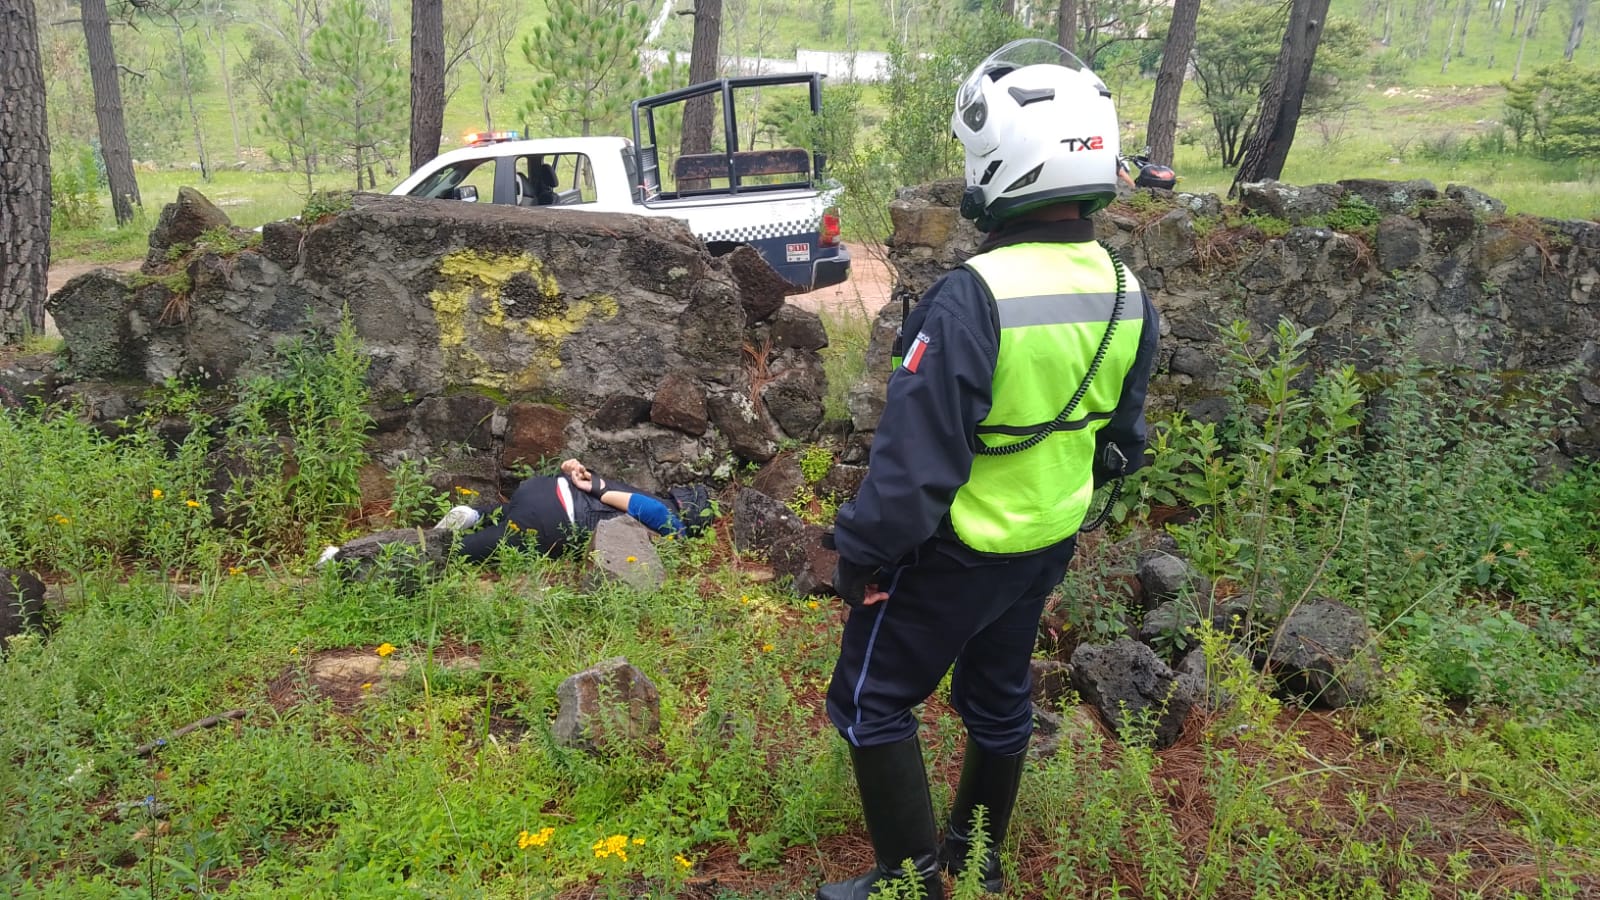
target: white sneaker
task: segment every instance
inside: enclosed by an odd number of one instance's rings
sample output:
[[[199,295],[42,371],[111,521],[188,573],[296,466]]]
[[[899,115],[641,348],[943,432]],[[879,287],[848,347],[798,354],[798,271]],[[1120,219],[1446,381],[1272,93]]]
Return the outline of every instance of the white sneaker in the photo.
[[[330,545],[325,548],[315,565],[319,568],[321,567],[337,556],[341,549],[339,546]]]
[[[435,529],[444,529],[454,531],[460,531],[468,529],[476,525],[480,519],[480,513],[469,506],[460,505],[454,507],[435,525]]]

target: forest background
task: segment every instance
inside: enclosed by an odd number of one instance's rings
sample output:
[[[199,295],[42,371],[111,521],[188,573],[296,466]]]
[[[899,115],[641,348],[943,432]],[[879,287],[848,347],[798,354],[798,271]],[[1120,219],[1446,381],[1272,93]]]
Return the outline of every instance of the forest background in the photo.
[[[153,0],[113,4],[107,14],[124,106],[127,137],[141,192],[159,206],[180,183],[194,183],[245,227],[295,214],[315,188],[389,189],[408,173],[410,5],[382,0]],[[1589,0],[1333,0],[1284,179],[1298,184],[1362,176],[1466,183],[1506,201],[1513,212],[1586,219],[1600,210],[1600,49],[1583,41]],[[808,122],[795,98],[752,98],[739,112],[741,129],[757,146],[811,141],[828,150],[849,197],[846,236],[871,243],[886,236],[884,202],[898,186],[958,174],[960,156],[945,127],[952,84],[981,56],[1007,38],[1027,34],[1062,39],[1061,14],[1067,11],[1072,45],[1114,90],[1127,151],[1141,147],[1173,7],[1158,0],[1069,0],[987,9],[971,0],[701,0],[720,25],[719,75],[763,71],[763,61],[810,49],[863,54],[856,67],[866,73],[887,52],[887,71],[873,83],[830,81],[822,125]],[[509,127],[535,136],[629,132],[628,100],[687,82],[694,16],[669,0],[660,5],[615,0],[460,0],[442,4],[445,87],[441,150],[454,149],[472,131]],[[1253,129],[1259,97],[1278,52],[1287,5],[1256,0],[1203,0],[1199,6],[1172,154],[1182,190],[1225,192]],[[38,15],[52,142],[55,261],[134,259],[152,214],[118,230],[111,214],[83,21],[97,1],[42,0]]]

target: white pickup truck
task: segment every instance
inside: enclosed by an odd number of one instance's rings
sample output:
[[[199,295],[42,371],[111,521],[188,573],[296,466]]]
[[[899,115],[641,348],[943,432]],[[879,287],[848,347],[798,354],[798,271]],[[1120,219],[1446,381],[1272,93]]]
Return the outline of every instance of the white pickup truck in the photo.
[[[841,243],[837,202],[839,186],[822,180],[825,155],[795,148],[734,151],[678,156],[672,164],[672,190],[663,190],[655,132],[655,110],[702,96],[713,96],[723,111],[723,147],[740,147],[733,91],[796,84],[809,85],[812,114],[820,111],[820,74],[723,78],[640,100],[633,104],[634,137],[588,137],[521,139],[515,131],[468,134],[469,146],[440,155],[405,179],[391,194],[433,199],[673,217],[684,221],[715,255],[745,244],[757,250],[798,293],[840,283],[848,277],[851,257]]]

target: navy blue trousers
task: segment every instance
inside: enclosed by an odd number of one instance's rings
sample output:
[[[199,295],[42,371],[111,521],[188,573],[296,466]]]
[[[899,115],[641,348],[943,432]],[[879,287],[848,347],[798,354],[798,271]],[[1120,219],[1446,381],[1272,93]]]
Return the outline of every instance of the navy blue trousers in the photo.
[[[857,747],[879,746],[908,739],[918,731],[912,708],[930,696],[953,664],[951,699],[973,742],[991,753],[1010,756],[1026,747],[1033,728],[1030,661],[1036,644],[1040,615],[1049,592],[1061,582],[1076,547],[1073,539],[1036,554],[973,565],[938,550],[935,542],[923,547],[915,564],[887,572],[889,599],[850,612],[827,696],[827,713],[844,738]]]

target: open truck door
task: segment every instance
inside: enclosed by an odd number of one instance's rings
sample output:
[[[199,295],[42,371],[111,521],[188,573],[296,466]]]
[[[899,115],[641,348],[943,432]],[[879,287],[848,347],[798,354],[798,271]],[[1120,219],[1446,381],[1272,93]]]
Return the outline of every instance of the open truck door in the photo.
[[[638,100],[632,104],[635,200],[650,209],[676,208],[686,203],[753,200],[800,192],[814,199],[784,206],[786,211],[763,221],[751,221],[748,216],[731,216],[726,228],[697,229],[713,253],[725,253],[742,244],[754,247],[798,293],[838,283],[849,277],[850,257],[840,243],[840,221],[836,201],[840,186],[824,179],[826,155],[812,148],[780,147],[742,149],[737,100],[744,91],[796,87],[804,89],[811,116],[821,115],[822,74],[821,73],[734,77],[700,83]],[[660,146],[656,126],[657,112],[702,97],[713,97],[722,111],[720,134],[713,134],[713,143],[721,142],[721,151],[680,156]],[[663,159],[671,156],[670,168],[663,172]]]

